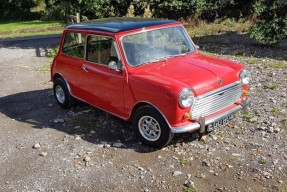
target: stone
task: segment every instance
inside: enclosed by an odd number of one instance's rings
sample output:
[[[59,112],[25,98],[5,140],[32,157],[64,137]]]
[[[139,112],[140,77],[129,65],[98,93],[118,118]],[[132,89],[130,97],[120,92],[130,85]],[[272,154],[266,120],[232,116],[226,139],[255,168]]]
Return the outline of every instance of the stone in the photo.
[[[279,128],[275,128],[274,131],[274,133],[278,133],[282,130]]]
[[[46,157],[48,153],[46,152],[42,152],[38,155],[45,157]]]
[[[274,128],[273,127],[269,127],[268,130],[269,133],[273,133],[274,132]]]
[[[81,140],[81,139],[80,135],[76,135],[75,138],[75,140]]]
[[[54,119],[53,122],[56,123],[64,123],[66,121],[62,118],[57,118],[59,119]]]
[[[84,161],[89,162],[91,161],[91,159],[88,155],[87,157],[85,157]]]
[[[185,183],[184,183],[186,187],[193,187],[194,188],[195,187],[194,182],[190,180],[186,180]]]
[[[206,143],[207,141],[207,137],[208,136],[204,135],[200,138],[200,141]]]
[[[37,143],[33,145],[33,146],[34,149],[38,149],[42,146],[38,143]]]
[[[202,163],[203,167],[204,166],[210,167],[211,165],[209,161],[207,160],[203,160]]]
[[[232,153],[232,156],[238,157],[242,155],[237,153]]]
[[[124,146],[124,144],[119,142],[115,143],[114,142],[112,146],[118,148],[120,148]]]
[[[173,177],[174,175],[175,177],[183,174],[182,173],[181,171],[174,171],[173,173]]]

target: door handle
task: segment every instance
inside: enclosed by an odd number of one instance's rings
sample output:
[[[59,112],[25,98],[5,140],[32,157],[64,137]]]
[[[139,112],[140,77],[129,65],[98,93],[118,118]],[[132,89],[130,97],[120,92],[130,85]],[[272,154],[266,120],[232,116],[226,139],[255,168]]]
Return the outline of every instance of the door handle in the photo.
[[[89,72],[89,70],[88,66],[84,65],[83,64],[82,68],[85,72]]]

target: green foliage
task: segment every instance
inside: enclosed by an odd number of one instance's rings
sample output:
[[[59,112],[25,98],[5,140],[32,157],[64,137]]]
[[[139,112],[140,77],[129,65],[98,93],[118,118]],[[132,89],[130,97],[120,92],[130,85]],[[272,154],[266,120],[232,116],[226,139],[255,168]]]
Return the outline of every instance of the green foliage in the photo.
[[[151,6],[155,11],[154,10],[154,14],[156,17],[160,17],[174,19],[181,19],[179,18],[187,19],[191,17],[195,12],[195,7],[194,1],[188,0],[189,1],[179,0],[154,0],[152,6]]]
[[[1,20],[21,20],[40,19],[59,20],[66,21],[68,15],[74,15],[77,13],[81,13],[81,20],[111,17],[134,16],[153,17],[166,18],[179,20],[181,19],[191,21],[196,24],[202,22],[225,22],[226,27],[236,27],[236,22],[248,19],[256,22],[249,31],[251,37],[264,44],[276,44],[287,37],[287,1],[285,0],[198,0],[96,0],[7,0],[2,0],[0,6],[0,12]],[[218,33],[223,30],[217,29]],[[244,26],[242,32],[246,31]]]
[[[270,63],[268,66],[275,69],[286,69],[287,67],[287,63],[283,61],[277,61]]]
[[[287,19],[272,19],[274,20],[266,21],[268,20],[259,21],[253,26],[251,27],[250,32],[250,36],[251,38],[255,38],[258,41],[264,44],[274,44],[278,43],[281,39],[283,39],[287,37],[287,29],[286,31],[287,25]]]
[[[273,90],[278,88],[279,86],[279,84],[277,83],[271,83],[267,85],[267,88]]]
[[[36,0],[2,0],[0,4],[0,17],[2,21],[13,20],[27,20],[36,19],[37,17],[41,17],[41,13],[37,12],[31,12],[31,8],[38,6],[38,5],[40,2]]]
[[[287,7],[287,2],[283,0],[257,0],[255,4],[253,5],[257,20],[258,20],[254,26],[250,29],[250,37],[255,39],[260,42],[264,44],[274,44],[278,43],[281,39],[285,39],[287,36],[287,11],[286,13]]]

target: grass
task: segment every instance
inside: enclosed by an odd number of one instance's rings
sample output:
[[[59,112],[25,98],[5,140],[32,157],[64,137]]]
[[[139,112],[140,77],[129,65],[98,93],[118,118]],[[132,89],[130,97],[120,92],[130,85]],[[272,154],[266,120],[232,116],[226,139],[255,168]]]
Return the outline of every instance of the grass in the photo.
[[[24,21],[20,22],[1,22],[0,25],[0,38],[9,38],[20,37],[37,35],[56,34],[62,33],[63,29],[63,25],[58,21]]]
[[[241,33],[245,32],[252,26],[252,22],[250,21],[245,21],[237,22],[233,20],[228,19],[226,20],[218,21],[214,23],[207,23],[203,21],[196,22],[184,23],[184,25],[186,28],[191,37],[196,37],[209,35],[213,35],[231,31]]]
[[[39,69],[39,71],[44,72],[49,72],[50,71],[51,63],[49,63],[42,65]]]
[[[258,161],[259,164],[264,165],[268,163],[268,161],[266,159],[260,158]]]
[[[245,112],[243,113],[242,114],[241,112],[240,117],[246,120],[249,120],[253,118],[254,117],[251,113]]]
[[[275,69],[286,69],[287,67],[287,63],[282,61],[275,61],[277,62],[270,63],[268,66]]]
[[[274,107],[272,110],[272,112],[276,115],[281,115],[282,114],[281,110],[277,107]]]
[[[199,192],[196,188],[192,187],[186,187],[185,190],[187,192]]]
[[[255,64],[259,63],[260,59],[259,59],[255,57],[249,57],[247,61],[249,65],[250,64]]]
[[[271,83],[267,85],[267,88],[273,90],[278,88],[279,86],[279,84],[277,83]]]
[[[184,166],[189,164],[189,160],[185,158],[181,159],[180,162],[181,166]]]

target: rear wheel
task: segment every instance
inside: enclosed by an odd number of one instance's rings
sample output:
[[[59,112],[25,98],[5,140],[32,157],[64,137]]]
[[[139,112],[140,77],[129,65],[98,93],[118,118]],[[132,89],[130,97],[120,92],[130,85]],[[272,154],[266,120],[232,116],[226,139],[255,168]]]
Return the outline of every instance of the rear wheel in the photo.
[[[74,99],[73,98],[70,94],[67,86],[65,82],[62,78],[55,79],[53,89],[55,98],[57,102],[61,107],[65,109],[69,109],[74,103]]]
[[[171,131],[167,123],[160,113],[154,108],[150,106],[143,106],[145,107],[141,107],[136,110],[132,122],[133,120],[133,126],[135,130],[135,132],[140,141],[144,144],[148,146],[157,148],[161,148],[165,146],[171,141],[173,137],[173,133],[171,133]]]

